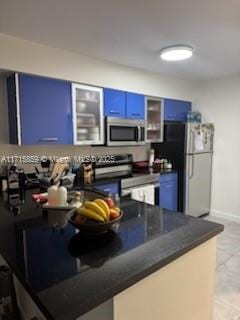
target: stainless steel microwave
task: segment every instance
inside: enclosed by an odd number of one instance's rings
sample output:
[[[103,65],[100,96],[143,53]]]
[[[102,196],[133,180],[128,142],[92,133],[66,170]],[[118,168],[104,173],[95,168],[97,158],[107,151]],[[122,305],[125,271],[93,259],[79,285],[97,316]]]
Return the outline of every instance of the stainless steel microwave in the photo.
[[[109,146],[124,146],[141,145],[145,144],[145,120],[139,119],[128,119],[122,118],[106,117],[106,144]]]

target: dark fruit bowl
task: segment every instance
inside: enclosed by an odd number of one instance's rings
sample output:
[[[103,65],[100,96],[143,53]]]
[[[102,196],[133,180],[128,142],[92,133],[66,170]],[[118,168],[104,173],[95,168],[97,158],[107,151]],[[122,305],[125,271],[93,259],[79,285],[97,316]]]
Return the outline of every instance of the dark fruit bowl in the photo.
[[[122,219],[123,213],[121,210],[120,214],[121,215],[117,218],[104,223],[102,222],[97,222],[93,220],[88,219],[84,222],[82,224],[78,224],[74,222],[75,216],[77,215],[76,213],[76,209],[73,209],[67,214],[68,222],[77,229],[81,231],[83,233],[90,235],[99,235],[107,232],[117,223]]]

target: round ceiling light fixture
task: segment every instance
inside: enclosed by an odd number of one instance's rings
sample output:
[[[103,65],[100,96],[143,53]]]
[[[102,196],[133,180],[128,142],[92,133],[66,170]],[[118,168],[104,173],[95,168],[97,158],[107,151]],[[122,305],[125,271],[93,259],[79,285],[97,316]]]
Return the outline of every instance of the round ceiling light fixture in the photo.
[[[177,45],[173,46],[167,47],[161,50],[160,55],[161,59],[168,61],[179,61],[188,59],[192,57],[193,53],[193,49],[191,46],[181,45]]]

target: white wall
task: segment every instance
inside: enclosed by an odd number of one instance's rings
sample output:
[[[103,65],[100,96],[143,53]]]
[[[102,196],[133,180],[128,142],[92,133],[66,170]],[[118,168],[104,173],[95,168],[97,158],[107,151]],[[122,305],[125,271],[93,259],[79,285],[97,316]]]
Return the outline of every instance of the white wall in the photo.
[[[174,77],[162,76],[152,73],[111,63],[81,55],[75,53],[45,46],[5,35],[0,33],[0,69],[7,69],[52,76],[53,77],[97,85],[110,87],[158,96],[164,96],[182,99],[190,99],[194,96],[192,89],[195,85],[190,81],[185,81]]]
[[[132,91],[150,95],[183,99],[192,100],[194,95],[194,83],[180,79],[156,74],[103,61],[74,53],[41,45],[2,34],[0,34],[0,69],[19,71],[59,78],[79,82],[86,83]],[[86,147],[62,146],[20,147],[8,145],[7,110],[5,100],[4,83],[0,79],[0,155],[7,154],[17,155],[21,154],[34,155],[38,154],[45,155],[85,155],[91,153],[98,154],[126,152],[132,153],[135,160],[142,160],[147,158],[149,146],[125,148],[115,148],[107,149],[102,147],[96,148]]]
[[[214,147],[213,168],[212,191],[212,209],[213,213],[226,213],[229,217],[234,216],[240,218],[240,131],[240,75],[238,76],[226,77],[219,79],[204,82],[199,88],[195,103],[194,108],[202,112],[204,121],[213,122],[215,126],[215,138]]]

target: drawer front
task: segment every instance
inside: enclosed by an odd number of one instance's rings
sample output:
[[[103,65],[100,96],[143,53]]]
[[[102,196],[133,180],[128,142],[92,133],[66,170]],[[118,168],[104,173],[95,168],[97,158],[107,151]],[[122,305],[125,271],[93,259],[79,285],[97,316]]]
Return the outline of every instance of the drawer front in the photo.
[[[134,93],[127,93],[127,118],[136,119],[144,119],[145,117],[145,98],[143,95]]]
[[[103,191],[109,194],[113,194],[111,195],[118,194],[119,196],[119,184],[117,183],[109,183],[111,184],[107,184],[97,185],[96,184],[95,189],[97,189],[101,191]]]
[[[104,89],[104,114],[105,116],[114,117],[119,117],[124,118],[126,115],[126,93],[123,91],[111,89]]]

